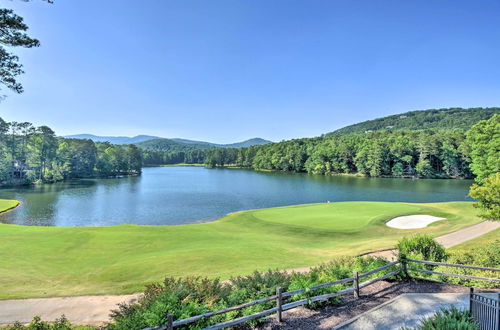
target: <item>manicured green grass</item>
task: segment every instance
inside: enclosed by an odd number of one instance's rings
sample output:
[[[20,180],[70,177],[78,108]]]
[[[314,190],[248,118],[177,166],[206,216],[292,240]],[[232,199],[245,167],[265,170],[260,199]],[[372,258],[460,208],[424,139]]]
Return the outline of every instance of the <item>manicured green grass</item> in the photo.
[[[15,200],[0,200],[0,213],[11,209],[19,205],[19,202]]]
[[[393,247],[397,240],[404,235],[419,232],[428,233],[435,236],[461,228],[480,221],[470,203],[463,202],[422,204],[367,202],[344,202],[340,203],[315,204],[237,212],[210,223],[172,226],[148,226],[126,225],[107,227],[35,227],[11,225],[0,225],[0,299],[92,294],[114,294],[140,292],[146,284],[159,281],[166,276],[181,276],[194,275],[227,278],[236,275],[247,274],[255,270],[283,269],[314,265],[340,255],[353,255],[372,250]],[[385,226],[385,222],[393,217],[407,214],[426,214],[444,217],[448,220],[436,222],[422,230],[398,230]]]

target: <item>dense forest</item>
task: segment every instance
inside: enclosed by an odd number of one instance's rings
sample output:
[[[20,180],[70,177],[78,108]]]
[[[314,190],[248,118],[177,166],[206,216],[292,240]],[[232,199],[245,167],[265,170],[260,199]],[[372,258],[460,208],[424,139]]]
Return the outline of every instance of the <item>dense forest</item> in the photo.
[[[496,114],[500,114],[500,108],[493,107],[491,108],[455,108],[439,109],[421,110],[408,112],[367,121],[345,127],[328,134],[340,134],[361,133],[380,130],[392,130],[409,129],[413,130],[422,129],[457,129],[468,130],[476,123],[482,120],[486,120]]]
[[[140,150],[134,145],[119,146],[106,143],[95,143],[91,140],[75,139],[65,139],[56,137],[55,132],[47,126],[34,127],[30,122],[7,122],[0,118],[0,186],[49,182],[54,182],[71,178],[105,177],[121,175],[137,174],[141,172],[142,162]]]
[[[145,164],[205,163],[208,167],[220,167],[228,165],[255,169],[313,173],[314,174],[361,174],[369,176],[419,177],[468,178],[472,175],[469,169],[468,149],[465,140],[465,132],[460,130],[412,130],[384,131],[356,134],[336,135],[313,138],[298,139],[260,146],[253,146],[248,148],[195,150],[184,152],[162,152],[147,150],[142,151]]]
[[[299,172],[318,174],[355,174],[376,177],[466,178],[473,177],[470,167],[469,146],[466,141],[467,129],[482,119],[488,119],[495,113],[500,113],[500,108],[456,109],[430,110],[426,113],[421,111],[413,112],[416,128],[430,126],[421,118],[427,118],[431,122],[440,122],[444,128],[424,129],[385,129],[356,133],[332,134],[315,138],[296,139],[273,144],[234,149],[199,149],[171,152],[164,152],[157,150],[142,150],[144,164],[151,165],[186,163],[203,163],[210,167],[222,167],[228,165],[259,170],[269,170]],[[453,128],[455,124],[459,128]]]

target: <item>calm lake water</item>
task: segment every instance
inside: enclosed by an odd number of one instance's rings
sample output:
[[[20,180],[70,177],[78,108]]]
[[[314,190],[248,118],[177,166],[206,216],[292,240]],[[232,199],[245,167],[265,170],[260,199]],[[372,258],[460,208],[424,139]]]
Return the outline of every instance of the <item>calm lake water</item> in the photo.
[[[77,180],[66,182],[39,186],[0,190],[0,199],[16,199],[22,202],[19,207],[0,216],[0,222],[13,224],[55,226],[98,226],[124,224],[172,225],[213,220],[235,211],[307,203],[331,201],[395,201],[418,202],[460,201],[469,200],[467,196],[469,186],[472,182],[468,180],[421,180],[378,178],[336,177],[295,174],[271,173],[262,173],[246,170],[224,169],[207,169],[200,167],[158,167],[144,169],[142,176],[112,179]]]

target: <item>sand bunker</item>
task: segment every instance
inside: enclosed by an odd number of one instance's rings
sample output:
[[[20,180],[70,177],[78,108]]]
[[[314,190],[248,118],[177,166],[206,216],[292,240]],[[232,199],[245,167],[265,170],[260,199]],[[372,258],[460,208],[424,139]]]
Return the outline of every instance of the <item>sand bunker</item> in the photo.
[[[442,218],[428,215],[411,215],[405,216],[397,217],[387,222],[386,225],[393,228],[400,229],[412,229],[423,228],[432,223],[439,220],[443,220],[446,218]]]

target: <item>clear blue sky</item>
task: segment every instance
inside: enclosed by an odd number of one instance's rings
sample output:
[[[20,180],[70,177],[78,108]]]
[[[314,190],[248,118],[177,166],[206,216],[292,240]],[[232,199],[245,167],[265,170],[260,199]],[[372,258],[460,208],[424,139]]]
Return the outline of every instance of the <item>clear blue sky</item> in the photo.
[[[8,98],[0,104],[0,116],[7,120],[27,121],[51,126],[58,134],[91,133],[102,135],[128,135],[145,134],[196,139],[225,143],[258,136],[276,141],[296,137],[315,136],[355,122],[410,110],[459,106],[500,106],[500,1],[446,1],[418,0],[412,1],[220,0],[134,0],[57,0],[53,6],[37,0],[30,2],[0,0],[2,6],[14,8],[31,27],[30,34],[42,40],[41,48],[16,51],[25,65],[26,74],[22,78],[26,93],[19,95],[8,94]]]

